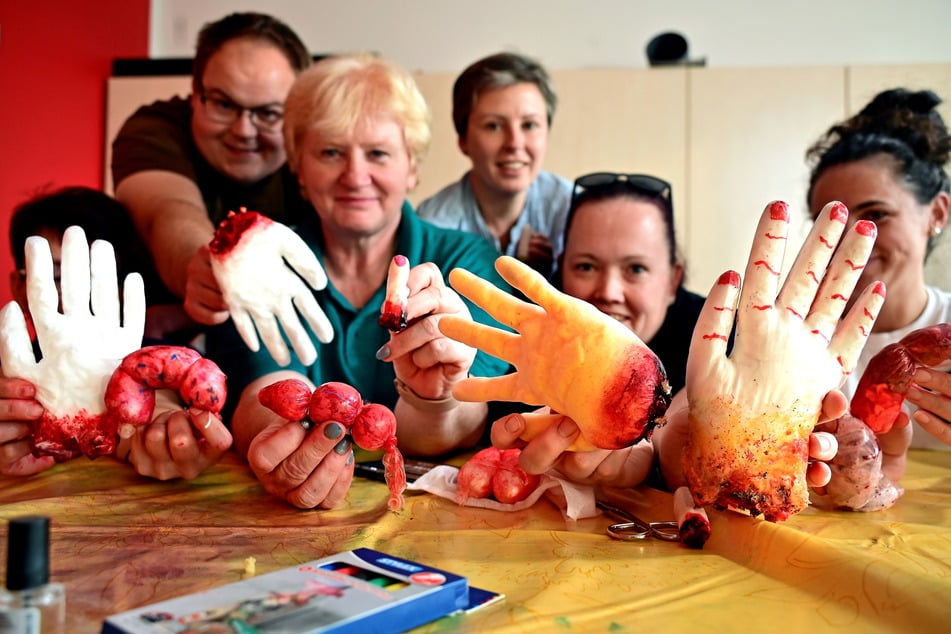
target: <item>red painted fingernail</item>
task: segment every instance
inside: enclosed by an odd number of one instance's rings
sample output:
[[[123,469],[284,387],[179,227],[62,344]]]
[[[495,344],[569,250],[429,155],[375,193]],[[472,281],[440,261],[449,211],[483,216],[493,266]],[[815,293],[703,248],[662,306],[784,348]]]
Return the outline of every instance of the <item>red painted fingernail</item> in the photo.
[[[856,223],[855,230],[862,235],[869,237],[877,237],[877,226],[873,222],[865,220],[861,220]]]
[[[408,261],[408,259],[403,255],[399,254],[394,256],[394,262],[399,266],[404,266]]]
[[[886,287],[883,281],[877,281],[873,288],[873,293],[879,295],[884,298],[886,295]]]
[[[729,285],[738,288],[740,280],[739,275],[736,271],[729,270],[723,273],[719,278],[717,283],[721,285]]]
[[[772,220],[782,220],[788,222],[789,220],[788,205],[782,201],[773,201],[770,205],[770,215]]]
[[[842,222],[843,224],[847,222],[849,213],[847,208],[842,202],[834,202],[830,210],[830,218]]]

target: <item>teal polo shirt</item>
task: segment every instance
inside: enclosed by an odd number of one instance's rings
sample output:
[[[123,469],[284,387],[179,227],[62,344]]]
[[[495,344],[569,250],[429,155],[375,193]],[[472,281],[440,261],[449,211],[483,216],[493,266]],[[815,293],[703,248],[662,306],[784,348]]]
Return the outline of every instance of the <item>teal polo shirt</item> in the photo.
[[[361,309],[356,308],[330,282],[325,290],[315,292],[315,297],[335,330],[331,343],[323,344],[310,332],[318,354],[316,362],[310,367],[304,366],[291,349],[291,363],[283,368],[274,361],[264,347],[256,353],[249,350],[230,321],[210,329],[206,332],[206,355],[217,363],[227,376],[228,399],[224,414],[228,422],[242,390],[257,377],[283,369],[293,370],[306,375],[317,385],[330,381],[341,381],[356,387],[365,400],[394,407],[398,397],[392,382],[395,377],[392,363],[377,360],[375,356],[378,349],[389,341],[389,332],[377,324],[386,289],[384,283]],[[418,218],[408,202],[403,205],[401,222],[397,234],[397,253],[406,255],[412,265],[428,262],[436,263],[445,277],[454,268],[463,268],[509,292],[511,288],[500,277],[493,266],[498,254],[493,245],[480,237],[456,230],[443,229]],[[295,229],[323,263],[323,239],[318,215],[314,213]],[[488,377],[504,375],[509,367],[506,362],[479,351],[470,370],[470,375]],[[476,322],[503,327],[483,310],[463,298]]]

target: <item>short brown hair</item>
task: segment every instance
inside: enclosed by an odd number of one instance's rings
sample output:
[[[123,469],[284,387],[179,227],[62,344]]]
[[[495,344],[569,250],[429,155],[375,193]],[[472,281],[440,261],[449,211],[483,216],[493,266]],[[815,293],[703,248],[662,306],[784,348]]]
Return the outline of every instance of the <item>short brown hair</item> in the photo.
[[[557,105],[557,97],[554,86],[547,72],[541,64],[530,58],[518,54],[505,52],[492,55],[476,61],[464,70],[456,80],[453,87],[453,120],[455,129],[459,137],[464,139],[474,104],[483,91],[502,88],[522,83],[533,83],[540,91],[546,104],[547,122],[550,128]]]

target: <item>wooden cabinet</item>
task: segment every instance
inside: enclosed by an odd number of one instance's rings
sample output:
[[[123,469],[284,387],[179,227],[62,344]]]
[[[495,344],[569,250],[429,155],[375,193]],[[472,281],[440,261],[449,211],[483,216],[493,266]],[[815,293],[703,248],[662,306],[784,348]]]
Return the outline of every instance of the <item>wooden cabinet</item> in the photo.
[[[597,69],[554,72],[553,77],[559,96],[559,105],[553,126],[545,168],[572,180],[587,173],[600,171],[651,174],[669,181],[672,185],[676,224],[681,228],[686,220],[687,175],[685,158],[687,150],[687,71],[683,68],[665,69]]]
[[[823,130],[845,113],[843,67],[786,68],[692,69],[690,73],[687,168],[689,186],[686,228],[681,234],[688,270],[688,288],[705,295],[722,272],[731,268],[743,274],[758,219],[765,205],[773,200],[785,200],[790,206],[791,224],[785,270],[790,268],[798,246],[810,227],[805,201],[808,173],[804,159],[805,150]]]
[[[431,146],[420,168],[418,185],[408,198],[415,205],[437,192],[448,184],[459,179],[469,167],[469,160],[458,148],[457,137],[452,120],[452,86],[457,74],[449,73],[417,73],[415,77],[418,87],[429,105],[432,117],[431,123],[432,139]]]
[[[104,190],[110,194],[114,193],[111,171],[111,148],[113,140],[126,119],[139,107],[157,100],[168,99],[175,95],[186,97],[191,93],[191,76],[177,76],[119,77],[111,77],[107,83],[106,124],[105,131]]]
[[[687,287],[705,295],[719,275],[728,268],[743,271],[759,214],[769,201],[781,198],[791,205],[790,250],[795,251],[809,227],[805,199],[808,177],[804,151],[833,123],[862,107],[879,90],[892,86],[930,87],[948,100],[940,109],[947,122],[951,122],[951,64],[913,66],[600,69],[552,71],[559,98],[545,168],[570,179],[591,171],[645,172],[665,178],[673,184],[678,236],[688,267]],[[409,199],[415,204],[459,178],[470,164],[459,150],[451,118],[451,92],[456,73],[418,73],[415,78],[432,111],[432,146],[420,170],[420,183]],[[109,81],[106,150],[106,184],[111,191],[109,164],[111,141],[124,119],[140,104],[190,91],[190,77],[115,78]],[[951,237],[947,236],[928,264],[929,281],[951,289]],[[790,253],[785,264],[787,271],[793,259]]]

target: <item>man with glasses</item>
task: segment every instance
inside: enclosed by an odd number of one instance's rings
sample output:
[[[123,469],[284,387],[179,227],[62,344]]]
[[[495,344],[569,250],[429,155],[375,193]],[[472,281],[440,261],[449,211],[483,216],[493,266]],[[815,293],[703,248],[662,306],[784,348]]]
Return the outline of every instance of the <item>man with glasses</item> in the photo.
[[[116,197],[127,206],[154,259],[157,270],[170,290],[183,299],[187,313],[197,322],[210,325],[224,322],[229,315],[212,274],[206,248],[213,236],[215,225],[231,211],[246,206],[292,227],[306,209],[296,179],[287,168],[282,131],[284,101],[298,73],[309,65],[312,58],[298,36],[286,24],[260,13],[236,13],[204,26],[198,37],[193,67],[192,94],[186,99],[176,97],[140,108],[126,121],[113,143],[112,168]]]

